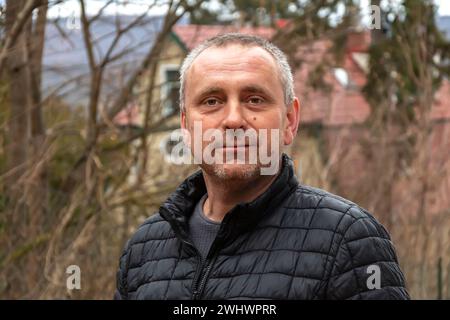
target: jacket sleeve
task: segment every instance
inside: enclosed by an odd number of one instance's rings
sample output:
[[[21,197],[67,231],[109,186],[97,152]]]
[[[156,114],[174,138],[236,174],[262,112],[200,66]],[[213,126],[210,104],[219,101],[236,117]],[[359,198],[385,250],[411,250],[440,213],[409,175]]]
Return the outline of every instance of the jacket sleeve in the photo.
[[[128,295],[127,290],[127,281],[128,265],[130,246],[128,241],[119,260],[119,266],[116,277],[116,284],[117,288],[115,293],[114,296],[114,300],[126,300]]]
[[[410,299],[409,295],[405,287],[405,279],[400,269],[397,258],[394,246],[385,228],[371,216],[364,215],[354,220],[347,228],[340,240],[334,262],[332,263],[330,277],[327,286],[326,294],[328,299],[351,299],[404,300]]]

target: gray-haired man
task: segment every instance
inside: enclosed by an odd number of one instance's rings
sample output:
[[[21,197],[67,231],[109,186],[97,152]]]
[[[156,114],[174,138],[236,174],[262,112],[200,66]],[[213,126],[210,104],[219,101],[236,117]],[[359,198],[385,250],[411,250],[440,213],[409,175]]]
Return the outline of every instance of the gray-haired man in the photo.
[[[386,230],[368,212],[351,202],[321,190],[299,184],[295,176],[291,160],[282,152],[284,147],[292,143],[298,129],[300,103],[294,95],[292,74],[284,54],[270,42],[257,37],[239,34],[226,34],[208,40],[192,51],[184,61],[181,71],[181,127],[191,134],[187,144],[201,149],[200,156],[207,154],[208,142],[204,137],[208,130],[223,133],[234,130],[268,132],[269,136],[254,143],[227,143],[213,149],[214,156],[245,154],[245,159],[262,148],[277,155],[277,170],[271,174],[262,174],[263,169],[269,165],[259,160],[252,163],[235,161],[219,163],[200,161],[201,170],[184,181],[179,187],[161,206],[159,212],[151,217],[140,227],[127,244],[121,259],[118,273],[116,298],[125,299],[409,299],[393,245]],[[192,132],[197,123],[201,123],[202,138]]]

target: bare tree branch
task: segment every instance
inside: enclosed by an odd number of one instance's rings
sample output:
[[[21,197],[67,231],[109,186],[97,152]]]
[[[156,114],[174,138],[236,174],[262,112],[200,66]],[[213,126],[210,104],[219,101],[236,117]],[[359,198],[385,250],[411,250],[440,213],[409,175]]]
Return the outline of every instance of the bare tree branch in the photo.
[[[31,0],[27,1],[26,0],[26,4],[22,9],[17,15],[15,22],[7,33],[4,43],[0,47],[0,71],[3,70],[4,64],[6,60],[8,52],[14,44],[22,31],[24,26],[30,18],[34,9],[41,5],[42,0]],[[11,0],[10,4],[13,2]]]

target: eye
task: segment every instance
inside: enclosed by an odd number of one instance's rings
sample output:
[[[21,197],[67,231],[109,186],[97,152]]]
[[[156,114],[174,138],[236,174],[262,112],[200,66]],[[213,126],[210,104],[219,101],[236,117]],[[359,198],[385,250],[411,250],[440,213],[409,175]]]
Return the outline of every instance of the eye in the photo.
[[[258,105],[263,103],[264,101],[265,100],[261,97],[257,96],[253,96],[249,97],[247,101],[251,104]]]
[[[208,106],[215,106],[219,104],[221,102],[216,98],[208,98],[204,100],[203,103],[204,104]]]

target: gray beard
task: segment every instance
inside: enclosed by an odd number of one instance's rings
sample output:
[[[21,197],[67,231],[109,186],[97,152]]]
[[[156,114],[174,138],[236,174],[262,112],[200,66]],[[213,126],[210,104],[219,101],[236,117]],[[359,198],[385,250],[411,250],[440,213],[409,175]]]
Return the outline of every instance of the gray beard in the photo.
[[[220,180],[228,181],[239,180],[246,180],[257,177],[260,173],[260,164],[245,164],[247,165],[242,165],[238,168],[227,168],[223,165],[201,165],[201,168],[209,175],[215,177]]]

